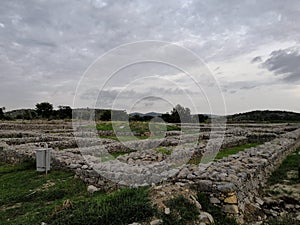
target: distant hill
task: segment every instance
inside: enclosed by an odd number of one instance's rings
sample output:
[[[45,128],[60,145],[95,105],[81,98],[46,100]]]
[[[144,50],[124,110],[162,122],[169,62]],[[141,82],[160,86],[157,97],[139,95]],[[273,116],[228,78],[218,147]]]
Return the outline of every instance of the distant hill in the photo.
[[[133,112],[135,113],[130,113],[130,116],[134,116],[137,115],[141,117],[149,116],[153,117],[157,117],[162,115],[162,113],[152,112],[145,113]]]
[[[227,116],[228,123],[229,122],[300,122],[300,113],[291,112],[287,111],[279,111],[261,110],[258,110],[254,111],[236,114]]]

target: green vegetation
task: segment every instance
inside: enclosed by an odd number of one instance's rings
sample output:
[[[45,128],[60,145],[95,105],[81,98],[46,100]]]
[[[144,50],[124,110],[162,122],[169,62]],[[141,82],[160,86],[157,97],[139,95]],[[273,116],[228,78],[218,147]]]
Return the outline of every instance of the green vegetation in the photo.
[[[149,126],[151,126],[151,130],[155,132],[163,131],[166,129],[167,131],[180,130],[180,127],[173,125],[166,125],[163,123],[151,123],[147,122],[133,121],[129,123],[120,121],[112,121],[114,122],[108,121],[110,122],[103,122],[99,123],[96,125],[96,129],[100,131],[111,131],[122,132],[126,133],[131,131],[134,135],[135,136],[123,136],[125,135],[120,136],[120,135],[116,136],[115,134],[108,136],[98,136],[101,138],[106,138],[118,141],[133,141],[137,139],[141,140],[148,139],[154,139],[165,138],[161,135],[151,135],[150,137],[150,131]]]
[[[221,150],[219,151],[214,160],[216,160],[215,161],[231,155],[235,154],[248,148],[255,147],[261,144],[258,143],[250,143],[242,145],[227,149]],[[197,165],[201,162],[202,158],[202,156],[200,156],[198,157],[193,158],[187,163]]]
[[[244,150],[248,148],[255,147],[261,144],[257,143],[248,143],[243,145],[242,145],[227,149],[221,150],[220,150],[215,159],[216,160],[221,159],[225,157],[229,157],[227,156],[232,155]]]
[[[99,136],[99,138],[105,138],[117,141],[125,142],[128,141],[135,141],[136,139],[140,140],[151,139],[159,139],[163,137],[161,136],[149,136],[151,137],[147,136],[117,136],[119,137],[113,136]]]
[[[6,225],[25,224],[40,224],[44,222],[48,224],[103,224],[112,225],[127,224],[138,221],[144,221],[150,218],[155,212],[151,205],[147,189],[143,188],[137,189],[124,189],[110,194],[98,193],[91,194],[86,191],[86,186],[82,181],[75,179],[73,174],[59,171],[51,171],[47,176],[39,173],[34,170],[34,163],[28,162],[16,166],[8,165],[0,165],[0,224]]]
[[[135,151],[130,151],[128,152],[119,152],[105,155],[101,155],[101,162],[105,162],[111,160],[113,160],[119,156],[126,155],[126,154],[130,154],[130,153]]]
[[[93,198],[81,200],[73,203],[71,207],[62,210],[58,209],[48,218],[47,222],[50,224],[66,224],[79,225],[84,224],[88,225],[99,224],[116,225],[133,223],[133,222],[146,220],[153,216],[154,211],[151,205],[147,190],[145,189],[124,189],[108,195],[95,195]]]
[[[238,225],[238,224],[234,218],[228,217],[222,212],[220,208],[211,204],[209,198],[205,193],[200,192],[198,193],[197,194],[197,199],[200,204],[201,204],[203,211],[205,211],[209,213],[213,216],[215,223],[213,224],[218,225]]]
[[[191,222],[196,220],[199,214],[199,213],[195,205],[193,204],[188,200],[182,196],[178,196],[178,197],[171,199],[166,202],[165,201],[165,205],[171,209],[171,214],[167,215],[163,212],[159,212],[159,216],[163,221],[163,225],[182,225],[191,224]]]
[[[227,121],[230,122],[256,122],[273,123],[294,122],[300,122],[300,113],[291,112],[283,111],[273,111],[267,110],[263,111],[257,110],[258,111],[253,111],[249,112],[236,114],[228,116],[227,117]]]
[[[268,181],[268,185],[272,185],[278,183],[283,183],[284,181],[288,181],[290,185],[291,184],[294,184],[299,183],[299,179],[295,177],[296,178],[289,178],[288,180],[287,172],[292,171],[298,171],[298,153],[300,150],[300,148],[293,153],[287,156],[287,157],[280,166],[279,168],[275,170],[269,178]]]
[[[189,160],[188,163],[189,164],[198,165],[201,161],[202,160],[202,156],[198,156],[200,157],[195,157]]]
[[[129,122],[116,121],[112,121],[114,122],[102,122],[97,124],[96,127],[97,130],[106,131],[113,131],[115,127],[116,131],[123,132],[132,131],[133,133],[142,134],[146,132],[150,132],[149,127],[149,122],[140,122],[136,121],[128,123]],[[178,127],[174,125],[166,125],[163,123],[151,123],[151,127],[153,131],[163,131],[166,129],[167,131],[180,130],[180,127]]]
[[[171,155],[172,154],[172,150],[170,149],[168,149],[164,147],[159,147],[155,149],[156,151],[165,155]]]

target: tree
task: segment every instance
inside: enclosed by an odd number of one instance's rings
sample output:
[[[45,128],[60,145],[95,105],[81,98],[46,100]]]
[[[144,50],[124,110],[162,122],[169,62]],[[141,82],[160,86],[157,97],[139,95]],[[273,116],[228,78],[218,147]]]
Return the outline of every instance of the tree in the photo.
[[[44,102],[36,104],[36,111],[39,117],[44,118],[50,118],[51,114],[52,116],[53,110],[53,105],[47,102]]]
[[[191,112],[189,108],[185,108],[183,107],[179,104],[177,104],[173,109],[171,112],[171,119],[173,122],[174,123],[178,123],[182,122],[183,123],[187,123],[191,122]]]
[[[101,114],[100,119],[100,120],[105,121],[110,121],[111,119],[111,110],[106,110]]]
[[[171,113],[168,113],[162,114],[161,118],[165,121],[171,123],[188,123],[192,121],[192,119],[191,112],[189,108],[185,108],[183,107],[179,104],[178,104],[172,109]]]
[[[71,119],[72,117],[72,108],[69,106],[58,106],[59,109],[58,110],[57,115],[58,113],[58,118],[61,119]]]
[[[0,119],[4,119],[5,118],[4,113],[5,107],[1,107],[3,108],[0,108]]]

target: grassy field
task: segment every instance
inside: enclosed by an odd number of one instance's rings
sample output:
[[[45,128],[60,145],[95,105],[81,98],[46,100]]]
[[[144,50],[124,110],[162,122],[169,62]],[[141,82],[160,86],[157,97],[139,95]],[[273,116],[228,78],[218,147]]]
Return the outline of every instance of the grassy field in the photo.
[[[247,144],[246,144],[238,146],[231,148],[226,149],[219,151],[219,152],[216,157],[215,159],[217,159],[215,160],[221,159],[225,157],[227,157],[231,155],[236,154],[239,152],[244,150],[248,148],[255,147],[261,144],[257,143],[249,143]]]
[[[235,154],[248,148],[255,147],[261,144],[257,143],[249,143],[247,144],[246,144],[238,146],[235,147],[222,150],[219,151],[214,160],[216,161],[225,157],[227,157],[231,155]],[[189,161],[189,164],[193,164],[197,165],[201,162],[202,158],[203,157],[195,157]]]
[[[10,165],[0,165],[0,225],[39,225],[43,222],[50,225],[92,225],[96,224],[115,225],[126,225],[135,222],[140,222],[151,221],[154,217],[162,219],[164,225],[182,225],[191,224],[198,218],[199,212],[194,204],[180,195],[163,202],[167,207],[171,208],[171,213],[168,215],[161,210],[152,205],[148,188],[122,189],[109,194],[98,192],[91,194],[86,191],[86,186],[81,180],[75,179],[73,174],[60,171],[52,171],[47,175],[36,172],[34,163],[29,162],[14,166]],[[218,216],[216,225],[223,225],[232,224],[232,220],[228,220],[219,210],[214,208],[207,202],[200,202],[203,206],[208,207],[207,210],[212,210],[212,214]],[[200,198],[199,201],[203,201],[203,197],[199,194]]]
[[[157,139],[164,138],[163,136],[149,136],[151,137],[147,136],[99,136],[99,138],[105,138],[117,141],[123,142],[139,140],[153,139]]]
[[[39,173],[34,170],[34,164],[30,163],[24,163],[16,166],[6,165],[0,165],[0,224],[3,225],[28,224],[28,225],[45,223],[52,224],[126,224],[138,221],[143,221],[149,219],[155,211],[152,207],[148,196],[147,189],[125,189],[109,194],[99,193],[91,194],[86,191],[86,186],[81,180],[75,179],[73,174],[59,171],[52,171],[47,176]]]
[[[130,131],[137,133],[141,133],[150,132],[150,131],[149,127],[155,131],[164,131],[165,129],[168,131],[181,130],[180,127],[173,125],[166,125],[163,123],[159,123],[139,122],[130,122],[128,127],[128,122],[117,121],[113,121],[115,122],[102,122],[97,124],[96,127],[97,130],[106,131],[111,131],[115,128],[119,131],[124,131],[124,132],[132,130]]]
[[[99,123],[96,125],[96,129],[100,131],[109,131],[126,132],[130,132],[130,131],[135,135],[133,136],[114,135],[106,136],[99,136],[99,138],[106,138],[114,140],[123,142],[130,141],[150,139],[157,139],[164,138],[164,136],[162,135],[153,135],[149,136],[151,130],[155,132],[157,132],[167,130],[167,131],[182,130],[178,127],[174,125],[166,125],[162,123],[137,122],[130,122],[129,124],[126,122],[119,121],[115,121],[113,122],[103,122]],[[150,130],[149,128],[150,125]],[[147,134],[149,135],[144,135]]]

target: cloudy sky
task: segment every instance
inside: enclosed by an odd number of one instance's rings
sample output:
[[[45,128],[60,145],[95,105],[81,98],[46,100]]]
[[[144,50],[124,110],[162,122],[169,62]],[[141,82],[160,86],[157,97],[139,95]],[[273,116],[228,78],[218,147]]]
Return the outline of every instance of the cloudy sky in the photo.
[[[9,109],[34,107],[37,102],[46,101],[53,103],[55,107],[59,105],[72,105],[87,107],[98,98],[98,107],[110,107],[113,103],[115,108],[123,108],[129,111],[155,111],[164,112],[177,103],[190,107],[195,112],[222,114],[225,110],[228,114],[258,109],[276,109],[300,112],[300,2],[296,0],[226,0],[217,0],[147,1],[113,0],[109,1],[95,0],[1,0],[0,9],[0,105]],[[215,84],[199,79],[194,80],[179,68],[169,65],[151,62],[134,64],[126,68],[118,63],[121,69],[113,75],[105,73],[105,68],[95,69],[91,65],[102,55],[111,50],[128,43],[141,42],[146,40],[154,40],[177,45],[196,54],[206,66],[205,73],[215,79]],[[98,80],[81,92],[77,90],[85,74],[96,73]],[[139,48],[139,52],[116,52],[125,58],[134,59],[133,54],[144,54],[149,52],[149,48]],[[119,62],[115,57],[108,61],[102,61],[102,67],[113,67],[111,62]],[[149,60],[162,51],[158,47]],[[177,53],[178,62],[187,58]],[[217,101],[224,96],[224,106]],[[209,106],[209,102],[214,102],[213,112]],[[219,84],[221,93],[213,89]],[[195,64],[185,63],[191,67],[195,71]],[[167,54],[172,58],[171,50]]]

